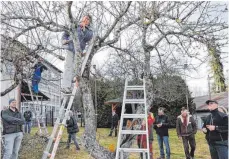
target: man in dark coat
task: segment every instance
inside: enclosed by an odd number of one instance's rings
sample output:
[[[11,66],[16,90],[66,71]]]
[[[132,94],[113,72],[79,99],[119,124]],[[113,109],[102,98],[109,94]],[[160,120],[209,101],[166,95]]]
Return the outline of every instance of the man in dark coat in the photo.
[[[203,126],[203,131],[206,135],[206,139],[209,145],[211,156],[212,159],[228,159],[228,115],[219,111],[218,110],[218,102],[214,100],[207,100],[206,103],[208,106],[209,111],[210,109],[210,115],[207,116]]]
[[[80,150],[80,148],[77,142],[76,137],[76,133],[79,132],[79,128],[78,127],[76,118],[74,116],[72,111],[70,111],[69,114],[69,118],[66,123],[67,124],[67,128],[68,136],[67,147],[65,148],[69,149],[70,147],[71,139],[73,140],[76,147],[76,150]]]
[[[115,137],[117,137],[117,129],[119,118],[115,111],[112,112],[112,117],[111,130],[109,136],[112,136],[113,131],[115,128]]]
[[[32,127],[31,123],[32,117],[32,112],[30,110],[26,110],[24,113],[25,123],[25,128],[24,132],[27,133],[29,133],[30,135],[31,129],[31,125]]]
[[[16,100],[14,99],[10,99],[9,102],[9,108],[5,110],[2,111],[1,114],[3,125],[3,130],[4,146],[4,150],[3,159],[16,159],[18,158],[18,154],[23,136],[22,125],[23,125],[25,121],[22,114],[19,111],[16,107]]]
[[[191,114],[190,116],[187,109],[183,107],[181,111],[181,115],[177,117],[176,126],[177,136],[178,134],[179,139],[182,139],[185,153],[186,157],[186,159],[193,159],[194,157],[195,147],[196,149],[195,135],[197,131],[197,128],[196,123]],[[189,146],[190,144],[191,149],[190,153],[189,151]]]
[[[163,147],[163,143],[165,144],[166,150],[166,159],[170,159],[170,153],[169,136],[168,131],[169,123],[168,118],[164,113],[164,108],[160,107],[158,110],[158,117],[157,115],[155,121],[154,126],[155,130],[156,130],[158,142],[160,150],[160,157],[157,159],[165,159],[164,149]]]

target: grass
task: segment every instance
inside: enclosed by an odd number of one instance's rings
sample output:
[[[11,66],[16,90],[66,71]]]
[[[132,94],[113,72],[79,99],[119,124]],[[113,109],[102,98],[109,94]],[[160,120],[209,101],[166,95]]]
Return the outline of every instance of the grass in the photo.
[[[75,147],[72,143],[70,149],[64,149],[66,145],[66,143],[62,143],[67,141],[67,133],[65,128],[65,130],[60,145],[59,145],[55,159],[91,159],[89,152],[87,152],[85,148],[80,145],[81,150],[76,152]],[[41,158],[44,149],[46,145],[46,143],[42,140],[38,138],[36,138],[32,140],[31,141],[29,146],[28,142],[24,142],[23,148],[20,152],[20,159],[37,159]],[[180,141],[177,137],[175,129],[170,129],[169,132],[169,137],[171,152],[171,158],[174,159],[184,159],[185,157],[183,149],[182,141]],[[198,159],[210,159],[210,155],[204,134],[202,132],[198,131],[196,135],[196,145],[195,158]],[[111,144],[113,144],[116,148],[117,141],[117,137],[108,137],[109,131],[111,131],[107,128],[98,128],[97,131],[97,141],[103,146],[108,149]],[[153,143],[154,153],[154,158],[158,157],[159,155],[159,151],[157,142],[156,138],[156,134],[154,131],[154,137],[155,139]],[[84,132],[84,128],[80,128],[80,132],[76,134],[79,139],[80,137]],[[129,159],[139,159],[139,155],[137,154],[132,154]],[[36,132],[38,128],[33,128],[31,134],[32,137]],[[52,127],[47,128],[51,134]],[[35,144],[31,145],[32,142],[36,142]],[[136,141],[134,144],[136,148]],[[39,143],[41,144],[39,147]],[[26,139],[26,134],[25,137]]]

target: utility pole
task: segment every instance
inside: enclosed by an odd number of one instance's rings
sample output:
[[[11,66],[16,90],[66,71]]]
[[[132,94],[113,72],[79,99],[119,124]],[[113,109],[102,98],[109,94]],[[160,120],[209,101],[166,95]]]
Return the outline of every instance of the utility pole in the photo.
[[[188,86],[186,86],[187,83],[186,78],[186,71],[185,70],[187,69],[188,65],[186,62],[184,65],[184,69],[185,81],[186,93],[186,98],[187,110],[189,111],[188,98]]]
[[[208,91],[209,99],[211,99],[211,94],[210,81],[210,77],[209,74],[207,80],[208,78]]]
[[[22,82],[22,78],[21,74],[18,75],[19,83],[17,87],[17,107],[20,112],[21,109],[21,92]]]

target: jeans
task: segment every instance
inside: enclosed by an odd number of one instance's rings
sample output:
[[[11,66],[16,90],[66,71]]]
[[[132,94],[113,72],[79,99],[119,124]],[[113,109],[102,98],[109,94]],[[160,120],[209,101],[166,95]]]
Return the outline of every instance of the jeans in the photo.
[[[166,159],[170,159],[170,150],[169,141],[169,137],[167,136],[161,136],[157,135],[157,138],[160,150],[160,157],[163,158],[165,157],[163,145],[163,141],[164,142],[166,149]]]
[[[191,136],[182,136],[183,146],[184,144],[184,149],[186,157],[186,159],[189,159],[194,158],[194,154],[196,146],[195,137],[194,135],[189,135]],[[191,150],[189,153],[189,146],[190,145]]]
[[[69,133],[68,136],[67,147],[70,147],[71,139],[73,140],[75,145],[78,150],[79,148],[79,146],[76,139],[76,133]]]
[[[74,56],[73,52],[66,50],[66,55],[67,53],[65,60],[64,68],[65,68],[63,75],[62,89],[63,88],[71,88],[73,76],[73,69],[75,65],[74,64]]]
[[[226,141],[218,141],[212,142],[208,142],[209,146],[209,148],[211,156],[212,159],[228,159],[228,140],[224,140]]]
[[[29,133],[30,135],[31,129],[32,124],[31,121],[27,121],[25,122],[24,131],[25,133]]]
[[[23,134],[22,132],[18,132],[16,133],[6,134],[2,137],[4,137],[4,144],[5,142],[4,148],[4,152],[3,159],[18,159],[18,153],[21,145],[22,137],[23,139]]]
[[[38,78],[33,79],[32,82],[32,88],[34,93],[39,93],[39,89],[38,85],[40,81],[40,78],[36,77]]]

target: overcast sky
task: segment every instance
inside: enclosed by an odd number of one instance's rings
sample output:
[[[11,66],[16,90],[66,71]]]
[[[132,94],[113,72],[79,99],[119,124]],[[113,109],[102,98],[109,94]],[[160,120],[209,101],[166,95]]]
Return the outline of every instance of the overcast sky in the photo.
[[[207,78],[210,72],[210,68],[208,63],[204,63],[199,67],[197,71],[186,71],[186,78],[190,91],[193,92],[192,96],[196,96],[207,95],[208,93],[208,82]],[[97,69],[100,69],[107,61],[109,56],[109,52],[106,50],[98,53],[94,56],[92,64],[93,64],[97,65]],[[222,49],[223,52],[227,52],[227,54],[223,54],[222,57],[223,58],[222,61],[223,63],[225,76],[228,78],[228,47]],[[57,58],[49,58],[54,60],[50,61],[55,64],[59,68],[62,70],[64,69],[64,62],[62,62],[58,60],[55,59]],[[187,63],[189,64],[198,65],[200,62],[194,59],[187,59]],[[222,16],[222,17],[224,20],[228,22],[228,13],[227,13]],[[202,52],[203,56],[204,56],[208,53],[206,52]],[[211,81],[212,84],[213,80],[213,78]],[[227,1],[223,2],[221,3],[227,3],[225,2]]]

